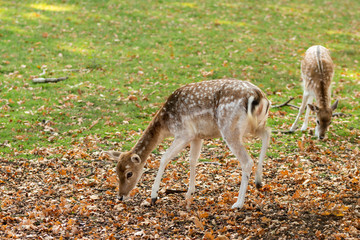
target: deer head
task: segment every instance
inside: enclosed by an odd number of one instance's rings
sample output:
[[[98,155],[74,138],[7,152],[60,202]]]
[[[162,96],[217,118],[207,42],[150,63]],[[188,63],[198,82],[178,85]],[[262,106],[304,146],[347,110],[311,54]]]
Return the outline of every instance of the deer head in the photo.
[[[322,140],[325,136],[325,134],[331,122],[332,115],[333,111],[337,108],[338,104],[338,100],[336,100],[334,104],[330,107],[323,107],[321,108],[317,106],[312,104],[307,104],[310,109],[310,110],[316,113],[316,121],[315,136]]]
[[[118,161],[116,168],[116,172],[118,177],[119,189],[118,193],[121,201],[122,200],[127,197],[132,189],[134,189],[142,174],[143,170],[143,165],[139,156],[131,151],[122,153],[113,151],[102,152],[107,155],[111,158]]]

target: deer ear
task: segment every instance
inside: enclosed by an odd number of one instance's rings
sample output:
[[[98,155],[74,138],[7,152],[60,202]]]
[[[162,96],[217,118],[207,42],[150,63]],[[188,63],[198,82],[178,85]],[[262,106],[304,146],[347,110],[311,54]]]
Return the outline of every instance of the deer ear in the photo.
[[[113,151],[103,151],[102,154],[104,154],[108,156],[110,158],[114,160],[118,160],[121,154],[121,152]]]
[[[136,164],[140,164],[141,163],[141,159],[140,158],[137,154],[133,154],[131,157],[131,161]]]
[[[337,99],[331,107],[332,111],[334,111],[338,106],[338,102],[339,102]]]
[[[315,112],[315,113],[319,111],[319,109],[316,105],[310,104],[308,104],[308,108],[309,107],[311,111]]]

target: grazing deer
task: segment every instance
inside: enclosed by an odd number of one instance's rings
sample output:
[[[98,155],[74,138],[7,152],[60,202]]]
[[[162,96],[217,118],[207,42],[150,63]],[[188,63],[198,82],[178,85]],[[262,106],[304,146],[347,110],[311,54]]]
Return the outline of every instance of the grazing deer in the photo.
[[[120,200],[127,196],[140,179],[147,157],[158,144],[165,138],[169,136],[174,136],[174,141],[161,158],[160,165],[151,193],[152,205],[157,200],[159,187],[166,165],[183,149],[190,143],[190,177],[189,186],[186,196],[186,200],[190,200],[195,190],[195,172],[196,162],[199,157],[203,139],[222,137],[241,164],[242,170],[242,178],[238,198],[232,208],[241,208],[244,203],[246,190],[253,165],[253,161],[248,154],[242,142],[243,136],[248,133],[258,135],[262,140],[262,146],[255,178],[256,186],[260,189],[262,178],[262,164],[269,144],[270,132],[265,126],[270,106],[270,102],[259,88],[249,82],[230,79],[222,79],[188,84],[176,90],[167,100],[155,116],[137,143],[130,151],[122,153],[110,151],[105,153],[118,161],[116,169],[119,181],[119,192]]]
[[[304,88],[302,103],[295,121],[290,130],[291,131],[295,131],[300,117],[307,106],[304,123],[301,129],[304,132],[307,128],[310,110],[316,113],[316,123],[315,134],[319,139],[323,139],[331,121],[333,111],[338,107],[338,100],[336,100],[334,104],[330,106],[331,102],[331,91],[330,87],[334,72],[334,65],[330,55],[329,50],[322,46],[318,45],[309,48],[306,52],[304,58],[301,63],[301,76]],[[316,105],[312,104],[314,97],[316,101]]]

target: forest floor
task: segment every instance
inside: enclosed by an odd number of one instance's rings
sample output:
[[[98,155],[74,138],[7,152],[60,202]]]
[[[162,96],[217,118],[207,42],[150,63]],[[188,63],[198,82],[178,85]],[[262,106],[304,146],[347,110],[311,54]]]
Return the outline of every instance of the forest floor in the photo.
[[[360,83],[359,63],[360,59],[360,1],[286,1],[269,0],[260,4],[256,1],[183,1],[47,0],[0,1],[0,238],[21,239],[253,239],[360,239],[359,169],[360,165]],[[196,191],[191,205],[186,204],[184,198],[188,183],[189,167],[187,157],[188,151],[183,151],[166,169],[156,205],[150,206],[150,192],[161,156],[170,144],[170,138],[154,150],[147,161],[143,176],[128,200],[121,202],[117,197],[116,163],[102,155],[103,150],[128,151],[137,141],[167,96],[184,84],[214,79],[233,78],[252,82],[263,90],[274,106],[294,97],[292,104],[299,106],[302,98],[300,62],[307,48],[319,44],[327,47],[335,64],[335,71],[332,87],[332,101],[339,100],[337,112],[343,113],[334,117],[323,142],[314,137],[315,120],[311,115],[308,130],[287,134],[279,133],[290,129],[298,110],[292,107],[271,108],[267,124],[273,131],[264,165],[263,188],[256,189],[252,173],[243,209],[232,210],[231,206],[236,200],[241,180],[241,166],[221,139],[206,140],[197,168]],[[260,141],[249,138],[245,146],[255,163],[259,155]],[[34,83],[35,78],[68,78],[56,83]]]

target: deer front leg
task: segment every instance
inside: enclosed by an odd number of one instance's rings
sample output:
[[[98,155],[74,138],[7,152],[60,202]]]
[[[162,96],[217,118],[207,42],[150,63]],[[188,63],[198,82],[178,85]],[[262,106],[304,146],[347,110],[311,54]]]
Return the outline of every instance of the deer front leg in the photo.
[[[307,105],[308,97],[309,99],[309,94],[306,92],[304,92],[302,103],[297,116],[295,121],[290,130],[290,131],[294,132],[297,128],[297,125],[299,120]]]
[[[313,97],[311,96],[309,96],[308,100],[306,106],[306,110],[304,122],[302,126],[301,131],[305,131],[307,129],[310,112],[310,108],[307,105],[310,104],[312,104],[313,100]]]
[[[178,137],[180,138],[175,138],[172,144],[167,150],[162,157],[160,161],[160,166],[152,188],[151,196],[151,200],[152,204],[155,204],[156,200],[157,200],[158,192],[161,180],[164,172],[167,165],[181,150],[185,148],[189,141],[188,139],[182,138]]]
[[[192,195],[195,191],[195,185],[196,167],[197,161],[200,155],[201,148],[202,144],[202,140],[200,139],[196,139],[191,142],[190,147],[189,161],[190,163],[190,173],[189,188],[186,194],[186,199],[187,201],[191,199],[192,197]]]
[[[262,179],[263,167],[263,163],[266,153],[269,144],[270,136],[270,132],[268,129],[264,129],[264,130],[260,135],[262,139],[262,145],[260,154],[259,159],[258,165],[256,170],[255,179],[255,183],[257,188],[261,188],[262,186]]]

